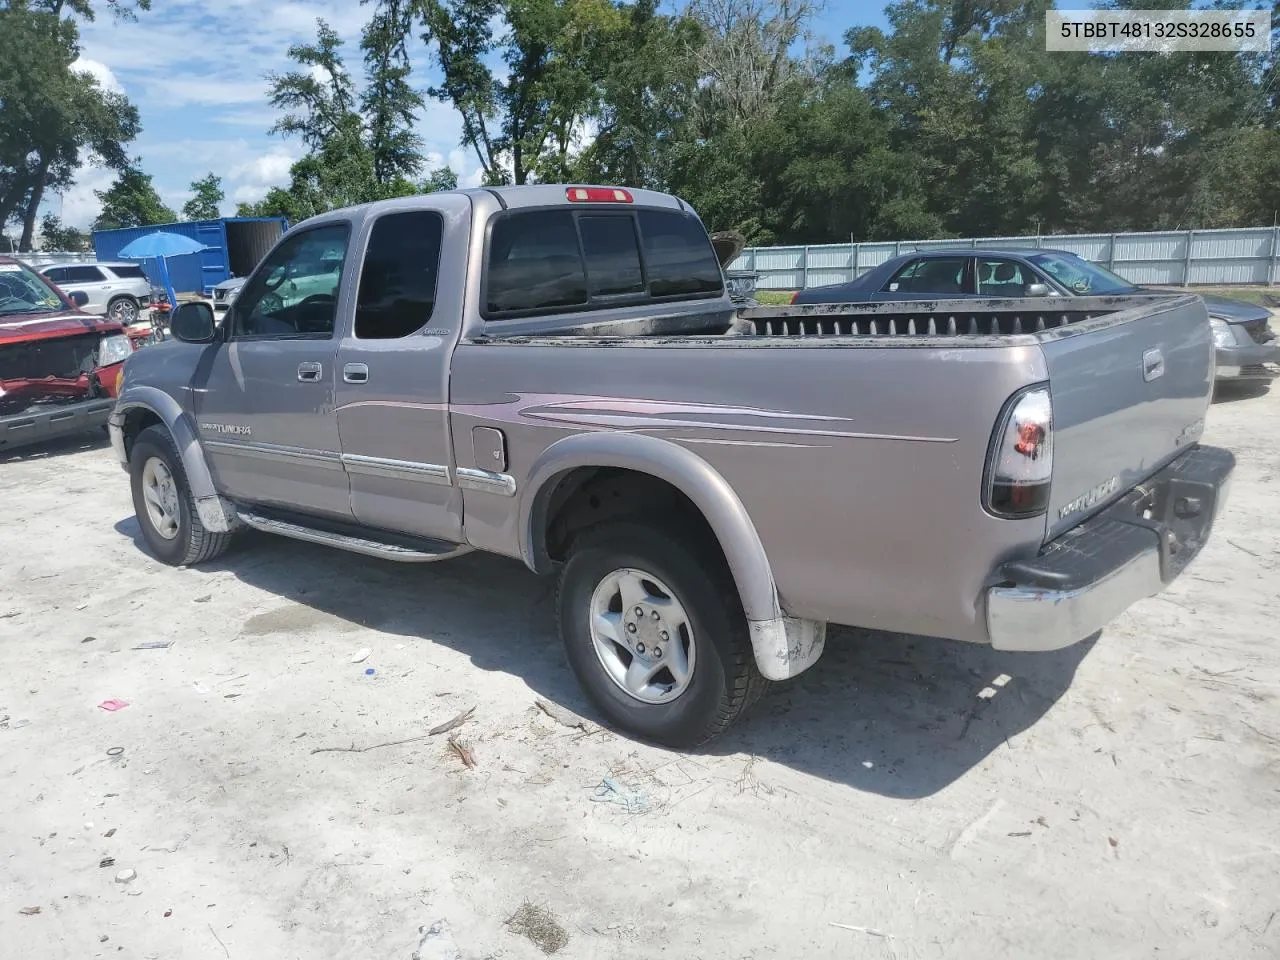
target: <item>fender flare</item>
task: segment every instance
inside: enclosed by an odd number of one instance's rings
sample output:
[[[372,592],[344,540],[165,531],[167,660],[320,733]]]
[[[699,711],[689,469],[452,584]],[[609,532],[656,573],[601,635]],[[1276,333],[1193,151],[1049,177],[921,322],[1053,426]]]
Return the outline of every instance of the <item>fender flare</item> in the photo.
[[[236,520],[233,507],[218,495],[195,424],[191,417],[171,395],[157,388],[143,385],[133,386],[126,384],[126,389],[118,401],[111,420],[122,430],[130,410],[145,409],[159,417],[169,432],[181,459],[188,483],[203,525],[212,532],[226,532],[235,528]]]
[[[521,494],[518,511],[522,559],[531,569],[544,573],[548,566],[545,548],[546,511],[559,477],[575,468],[596,467],[628,469],[664,480],[687,496],[708,522],[727,560],[749,621],[770,621],[783,617],[769,560],[756,529],[737,493],[709,463],[684,447],[665,439],[638,433],[600,432],[571,435],[554,443],[540,455],[531,468]]]

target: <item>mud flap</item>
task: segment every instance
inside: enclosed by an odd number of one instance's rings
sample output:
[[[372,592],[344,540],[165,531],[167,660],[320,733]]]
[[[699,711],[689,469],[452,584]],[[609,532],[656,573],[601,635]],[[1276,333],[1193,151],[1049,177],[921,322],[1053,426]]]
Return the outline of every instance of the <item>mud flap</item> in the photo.
[[[750,635],[757,667],[765,678],[771,680],[784,680],[798,675],[813,665],[820,657],[824,649],[827,629],[826,622],[784,617],[761,621],[749,621]]]

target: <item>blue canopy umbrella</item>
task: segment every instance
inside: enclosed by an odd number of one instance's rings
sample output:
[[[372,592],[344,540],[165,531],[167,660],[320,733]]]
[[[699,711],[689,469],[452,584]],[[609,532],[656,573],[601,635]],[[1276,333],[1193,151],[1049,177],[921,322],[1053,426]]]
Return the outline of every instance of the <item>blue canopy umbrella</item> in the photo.
[[[175,292],[172,285],[167,267],[167,258],[197,253],[207,248],[204,244],[184,235],[164,231],[160,231],[139,237],[123,247],[117,255],[124,259],[139,260],[156,259],[159,265],[162,280],[171,309],[175,309],[177,305]]]

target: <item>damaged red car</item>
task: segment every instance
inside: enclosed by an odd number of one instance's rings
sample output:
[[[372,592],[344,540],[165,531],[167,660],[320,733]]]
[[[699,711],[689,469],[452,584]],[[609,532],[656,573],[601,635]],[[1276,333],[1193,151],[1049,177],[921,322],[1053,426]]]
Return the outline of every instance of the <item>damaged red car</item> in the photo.
[[[123,364],[134,350],[120,323],[80,312],[82,294],[66,295],[25,264],[0,255],[0,453],[24,445],[104,426],[113,405]]]

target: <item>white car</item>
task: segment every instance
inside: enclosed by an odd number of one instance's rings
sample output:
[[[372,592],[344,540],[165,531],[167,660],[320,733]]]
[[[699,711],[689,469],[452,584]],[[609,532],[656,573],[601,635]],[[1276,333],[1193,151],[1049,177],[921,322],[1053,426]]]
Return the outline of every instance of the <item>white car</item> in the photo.
[[[89,264],[61,264],[38,267],[39,272],[69,294],[76,291],[83,291],[89,299],[83,310],[91,314],[104,315],[127,326],[137,321],[143,306],[149,302],[152,286],[139,264],[127,262],[101,262]]]

